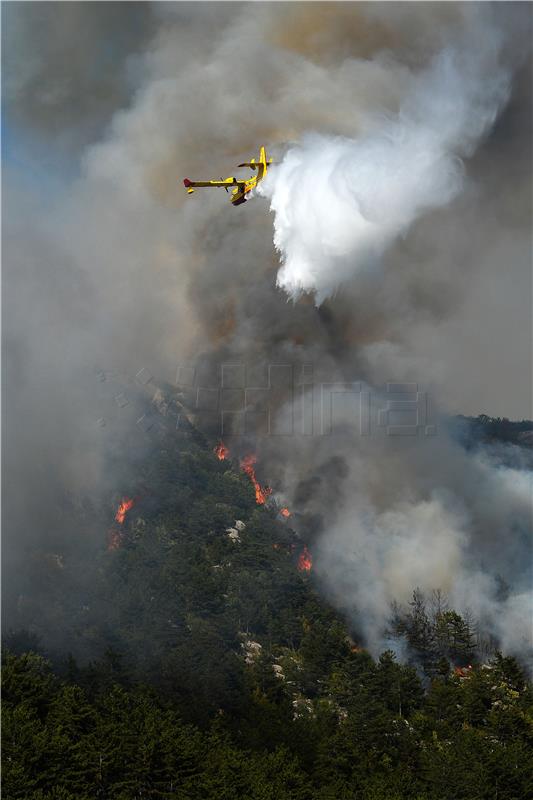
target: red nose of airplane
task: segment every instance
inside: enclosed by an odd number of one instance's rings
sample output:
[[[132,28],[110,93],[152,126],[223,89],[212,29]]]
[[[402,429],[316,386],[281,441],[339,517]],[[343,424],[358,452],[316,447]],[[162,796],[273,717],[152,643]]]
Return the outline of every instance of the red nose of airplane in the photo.
[[[191,181],[187,178],[186,177],[183,181],[185,187],[187,188],[191,186]]]

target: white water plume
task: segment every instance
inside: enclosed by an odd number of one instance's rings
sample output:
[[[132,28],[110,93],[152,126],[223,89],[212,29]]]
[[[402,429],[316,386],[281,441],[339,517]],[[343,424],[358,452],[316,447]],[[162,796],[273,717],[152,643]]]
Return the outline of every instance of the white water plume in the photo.
[[[500,36],[487,27],[481,48],[451,46],[443,50],[426,69],[412,76],[409,88],[396,115],[375,116],[366,120],[365,132],[357,138],[312,134],[305,135],[299,144],[290,148],[282,161],[268,176],[260,191],[269,198],[274,216],[274,243],[282,261],[276,283],[294,299],[305,292],[314,292],[318,305],[354,274],[375,264],[395,239],[403,234],[426,211],[447,205],[460,192],[464,181],[462,158],[471,155],[483,136],[492,126],[509,93],[510,72],[499,65]]]

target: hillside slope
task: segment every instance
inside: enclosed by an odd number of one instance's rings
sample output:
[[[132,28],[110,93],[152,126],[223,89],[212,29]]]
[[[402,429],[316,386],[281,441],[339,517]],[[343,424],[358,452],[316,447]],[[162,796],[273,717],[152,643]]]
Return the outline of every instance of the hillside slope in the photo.
[[[257,503],[253,484],[238,463],[216,457],[211,443],[192,430],[153,440],[126,472],[133,480],[106,515],[108,528],[80,585],[75,585],[79,565],[48,558],[47,575],[26,612],[39,621],[36,605],[48,594],[48,603],[41,615],[59,634],[34,640],[40,626],[8,635],[4,669],[4,797],[38,800],[84,798],[301,798],[433,798],[520,798],[531,792],[532,691],[516,661],[499,655],[481,660],[472,625],[442,603],[439,611],[416,591],[409,609],[391,615],[391,647],[403,641],[412,665],[400,665],[390,651],[376,661],[355,641],[344,620],[320,598],[311,567],[312,549],[275,505]],[[50,654],[53,665],[29,648]]]

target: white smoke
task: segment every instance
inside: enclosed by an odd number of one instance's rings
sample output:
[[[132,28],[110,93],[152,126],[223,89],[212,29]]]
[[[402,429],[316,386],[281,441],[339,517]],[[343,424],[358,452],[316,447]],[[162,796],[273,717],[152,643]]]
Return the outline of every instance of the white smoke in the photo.
[[[387,628],[392,601],[408,604],[414,586],[419,587],[428,597],[436,587],[445,593],[453,607],[463,614],[472,614],[480,624],[480,629],[494,634],[506,651],[531,659],[533,610],[533,593],[528,586],[530,577],[527,563],[522,563],[522,576],[516,563],[511,571],[514,584],[505,599],[499,597],[498,575],[503,574],[519,553],[531,552],[532,473],[501,469],[484,463],[480,456],[466,456],[469,468],[477,477],[481,495],[491,486],[498,504],[507,507],[507,518],[494,532],[494,537],[500,540],[500,546],[486,547],[493,535],[475,507],[475,499],[450,487],[434,489],[427,499],[413,498],[401,500],[382,510],[375,506],[364,491],[354,493],[336,520],[325,532],[316,549],[317,569],[336,604],[357,618],[359,628],[372,652],[378,654],[387,644],[383,634]],[[515,472],[519,485],[516,494],[506,480]]]
[[[274,243],[282,261],[276,283],[294,299],[304,292],[315,292],[317,305],[333,294],[338,286],[358,272],[374,265],[396,238],[402,235],[426,211],[447,205],[460,192],[464,181],[462,158],[471,155],[485,133],[489,131],[509,95],[510,71],[499,65],[500,35],[487,25],[478,47],[469,44],[444,48],[425,70],[413,75],[397,115],[366,116],[363,133],[357,138],[311,134],[305,135],[299,144],[290,148],[280,164],[273,168],[258,191],[270,199],[274,215]]]
[[[533,592],[531,588],[531,555],[533,544],[533,474],[530,457],[520,465],[520,448],[508,444],[506,448],[487,446],[466,449],[451,436],[444,419],[439,419],[438,434],[425,437],[380,435],[376,426],[371,435],[361,436],[354,427],[354,406],[337,404],[329,435],[291,445],[282,473],[287,505],[307,513],[309,521],[321,516],[320,531],[311,542],[315,573],[335,606],[342,609],[353,622],[354,628],[375,656],[391,645],[387,634],[393,601],[407,606],[417,586],[429,598],[434,590],[441,590],[457,612],[476,621],[481,637],[493,636],[506,653],[516,654],[533,667]],[[376,405],[384,404],[375,392]],[[273,458],[279,445],[273,445]]]

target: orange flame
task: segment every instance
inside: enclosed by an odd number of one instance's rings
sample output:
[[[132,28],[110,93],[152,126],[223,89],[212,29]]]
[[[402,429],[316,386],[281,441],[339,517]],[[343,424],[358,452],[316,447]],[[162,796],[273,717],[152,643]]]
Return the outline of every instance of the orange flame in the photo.
[[[269,487],[262,487],[257,480],[255,474],[254,466],[257,461],[255,454],[250,454],[242,459],[240,463],[241,468],[249,477],[255,489],[256,503],[259,504],[264,504],[273,490]]]
[[[291,516],[291,513],[288,508],[285,507],[280,510],[280,513],[283,517],[288,518]]]
[[[219,460],[224,460],[228,457],[230,452],[228,448],[221,440],[214,449],[214,452]]]
[[[115,520],[121,525],[124,523],[125,517],[128,511],[132,508],[134,504],[134,500],[129,498],[123,498],[119,506],[115,516]]]
[[[468,665],[464,667],[454,667],[454,674],[460,678],[465,678],[470,676],[472,668],[472,665]]]
[[[310,572],[312,568],[312,557],[306,546],[304,544],[304,548],[300,555],[298,559],[297,567],[299,571],[306,572]]]

